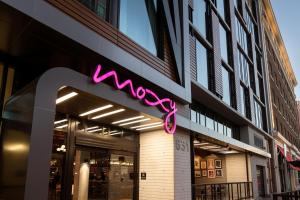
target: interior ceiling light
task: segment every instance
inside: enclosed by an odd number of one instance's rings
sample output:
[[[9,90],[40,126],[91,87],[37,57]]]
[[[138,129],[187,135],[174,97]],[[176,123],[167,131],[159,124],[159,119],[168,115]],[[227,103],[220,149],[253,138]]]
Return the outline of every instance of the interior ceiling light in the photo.
[[[162,124],[162,122],[153,122],[155,123],[151,123],[137,126],[131,127],[130,126],[131,129],[140,128],[144,127],[149,126],[155,125]]]
[[[125,109],[119,109],[117,110],[116,110],[109,112],[99,115],[98,115],[94,117],[91,118],[93,119],[97,119],[111,115],[119,113],[125,111]]]
[[[99,131],[107,129],[105,128],[102,129],[101,127],[100,129],[96,129],[88,131],[90,133],[96,132]]]
[[[64,128],[68,126],[68,124],[66,124],[62,125],[55,128],[61,129]]]
[[[158,125],[149,126],[145,127],[136,129],[137,130],[143,130],[150,129],[162,126],[164,124],[160,124]]]
[[[64,119],[56,121],[55,120],[54,124],[58,124],[64,122],[68,121],[66,120],[68,119]]]
[[[79,116],[84,116],[97,112],[107,109],[113,107],[113,105],[109,104],[107,105],[93,109],[91,110],[80,114]]]
[[[145,117],[143,116],[135,116],[137,117],[133,117],[124,119],[118,121],[112,122],[112,124],[116,124],[125,122],[138,119],[143,118]]]
[[[127,125],[141,122],[148,121],[151,119],[149,118],[144,118],[146,119],[142,119],[138,120],[125,123],[119,125],[119,126],[123,126]]]
[[[123,132],[118,132],[110,134],[110,136],[123,134]]]
[[[95,129],[100,127],[98,126],[92,126],[94,127],[90,127],[86,128],[87,132],[89,130]]]
[[[56,100],[56,104],[58,104],[67,100],[79,94],[75,92],[71,92],[71,93],[65,95],[61,97]]]

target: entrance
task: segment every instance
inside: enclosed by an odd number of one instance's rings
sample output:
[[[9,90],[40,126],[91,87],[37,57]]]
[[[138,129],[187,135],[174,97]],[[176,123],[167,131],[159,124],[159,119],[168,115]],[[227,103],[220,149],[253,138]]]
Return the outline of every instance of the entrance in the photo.
[[[94,130],[100,130],[94,132],[81,129],[80,125],[85,123],[72,119],[68,119],[68,126],[73,127],[77,127],[77,131],[73,132],[72,129],[54,130],[52,157],[50,164],[49,189],[49,193],[48,200],[55,200],[65,199],[76,200],[128,200],[135,199],[136,171],[136,156],[135,133],[124,133],[115,135],[107,128],[102,127]],[[89,127],[96,127],[95,124],[89,124]],[[100,129],[109,131],[102,133]]]
[[[73,176],[74,181],[72,190],[73,196],[73,200],[85,200],[89,199],[94,200],[118,199],[126,200],[133,199],[134,177],[134,155],[129,153],[125,156],[123,152],[116,152],[105,149],[80,147],[76,149]]]
[[[265,192],[264,177],[264,167],[262,166],[256,166],[257,183],[258,192],[260,197],[264,197],[265,196]]]

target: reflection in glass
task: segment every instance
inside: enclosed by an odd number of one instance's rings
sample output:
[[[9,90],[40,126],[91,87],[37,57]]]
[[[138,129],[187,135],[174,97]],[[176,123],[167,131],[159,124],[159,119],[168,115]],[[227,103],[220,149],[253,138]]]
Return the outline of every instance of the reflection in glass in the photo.
[[[208,88],[208,68],[207,55],[207,51],[205,47],[197,40],[196,41],[196,52],[197,70],[197,82],[198,82],[206,88]]]
[[[120,31],[127,35],[129,37],[143,47],[153,54],[157,56],[157,52],[156,41],[157,39],[156,34],[156,22],[157,4],[156,0],[147,0],[143,1],[137,0],[121,0],[120,3],[119,27]]]
[[[223,66],[222,68],[222,74],[223,90],[223,101],[229,105],[231,105],[231,97],[230,80],[230,74]]]
[[[214,124],[214,120],[208,116],[206,116],[206,127],[212,130],[214,130],[215,129]]]
[[[100,17],[106,20],[107,16],[107,9],[108,5],[107,0],[77,0],[80,2],[85,6],[95,13]]]
[[[249,66],[248,62],[243,54],[238,50],[238,63],[240,75],[240,79],[241,79],[247,87],[249,84]]]
[[[227,38],[227,34],[224,28],[220,23],[219,25],[220,41],[221,55],[222,59],[227,63],[228,63],[228,48],[227,43],[228,45]]]
[[[237,31],[236,32],[236,36],[238,40],[238,42],[246,54],[248,54],[248,35],[245,30],[243,26],[241,24],[237,17],[235,17],[236,27]]]
[[[193,23],[195,26],[205,38],[206,36],[206,2],[203,0],[198,0],[194,1],[193,21]]]
[[[243,86],[240,86],[240,94],[241,108],[241,114],[244,116],[246,116],[246,105],[245,101],[246,99],[245,94],[245,90]]]
[[[217,0],[217,8],[220,15],[224,18],[225,18],[225,11],[224,0]]]

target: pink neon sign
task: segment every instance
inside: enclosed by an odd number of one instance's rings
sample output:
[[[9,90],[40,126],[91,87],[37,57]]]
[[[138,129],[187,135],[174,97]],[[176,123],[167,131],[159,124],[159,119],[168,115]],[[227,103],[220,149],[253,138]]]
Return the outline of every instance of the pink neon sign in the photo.
[[[120,90],[126,87],[126,85],[129,89],[131,96],[140,100],[141,101],[143,101],[146,105],[151,106],[156,106],[158,107],[166,113],[167,113],[164,118],[164,127],[165,131],[169,134],[174,134],[176,129],[176,111],[177,113],[176,103],[170,99],[169,98],[165,98],[161,99],[155,93],[149,89],[142,86],[140,86],[135,89],[133,85],[132,80],[128,79],[122,83],[119,82],[118,75],[114,70],[109,71],[102,75],[100,75],[101,70],[102,66],[99,64],[96,68],[93,78],[94,83],[99,83],[110,77],[111,77],[114,82],[116,88]]]

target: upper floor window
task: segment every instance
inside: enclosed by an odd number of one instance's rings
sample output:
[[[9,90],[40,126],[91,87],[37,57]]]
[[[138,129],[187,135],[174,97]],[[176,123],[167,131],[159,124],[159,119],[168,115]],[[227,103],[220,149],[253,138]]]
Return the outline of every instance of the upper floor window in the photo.
[[[231,103],[231,85],[230,74],[223,66],[222,68],[222,74],[223,90],[223,101],[229,105],[230,107]]]
[[[240,75],[240,78],[247,87],[249,84],[249,66],[248,62],[243,54],[239,51],[238,52],[238,63]]]
[[[228,63],[228,48],[227,33],[223,26],[220,23],[219,25],[220,41],[220,45],[221,55],[222,59],[227,63]]]
[[[193,23],[195,26],[205,38],[206,36],[206,15],[206,2],[203,0],[197,0],[195,1],[194,2],[193,20]]]
[[[240,86],[240,94],[241,108],[241,114],[246,117],[246,99],[245,88],[242,86]]]
[[[105,20],[107,20],[107,12],[108,4],[107,0],[77,0],[80,2],[95,13],[100,17]]]
[[[192,121],[208,128],[209,129],[213,130],[228,137],[233,137],[238,140],[239,136],[239,134],[236,126],[230,122],[224,119],[220,116],[204,107],[204,106],[197,104],[193,104],[191,110],[191,121]]]
[[[224,20],[226,12],[225,11],[225,1],[227,0],[216,0],[216,3],[217,9],[219,13],[222,17]]]
[[[137,0],[121,0],[119,8],[119,28],[121,32],[122,32],[153,54],[157,55],[157,32],[156,24],[157,4],[157,0],[147,0],[143,1]]]
[[[261,106],[255,99],[254,102],[254,122],[255,124],[258,128],[263,129],[263,125],[262,110]]]
[[[236,32],[236,36],[239,44],[242,48],[244,51],[244,52],[248,54],[248,36],[244,28],[241,24],[237,17],[235,17],[237,31]]]
[[[208,88],[208,69],[207,54],[207,50],[197,39],[196,41],[196,53],[197,71],[197,81],[206,88]]]

